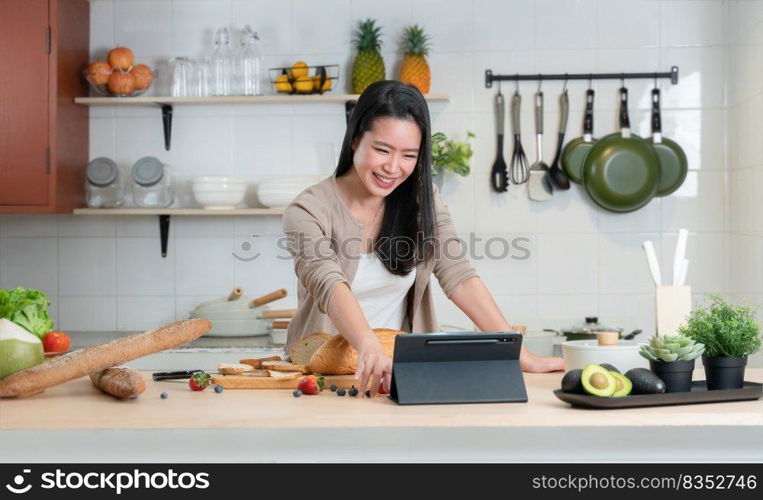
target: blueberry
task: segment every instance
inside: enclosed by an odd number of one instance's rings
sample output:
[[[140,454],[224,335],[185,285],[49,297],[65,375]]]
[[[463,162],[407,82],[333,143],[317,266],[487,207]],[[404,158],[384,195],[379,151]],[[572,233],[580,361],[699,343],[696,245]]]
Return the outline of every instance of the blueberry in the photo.
[[[216,393],[222,393],[224,388],[220,385],[216,385],[214,390],[215,390]]]
[[[297,389],[293,391],[293,396],[298,398],[299,397],[302,395],[302,391],[299,389]]]
[[[337,390],[337,386],[335,384],[331,384],[329,388],[332,392],[336,392]]]
[[[168,393],[166,392],[162,392],[161,394],[161,398],[163,399],[167,399],[168,397]]]
[[[371,393],[370,390],[366,390],[365,395],[365,396],[369,398],[371,397]]]
[[[338,396],[344,396],[346,393],[345,389],[341,388],[336,391]]]
[[[358,390],[353,386],[348,392],[349,395],[353,397],[356,397],[358,393]]]

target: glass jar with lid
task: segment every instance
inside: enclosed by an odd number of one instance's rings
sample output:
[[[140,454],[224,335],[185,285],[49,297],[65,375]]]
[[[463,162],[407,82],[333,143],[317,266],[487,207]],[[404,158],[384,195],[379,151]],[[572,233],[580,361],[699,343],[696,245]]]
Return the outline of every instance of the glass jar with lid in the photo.
[[[133,190],[133,196],[135,204],[140,207],[151,208],[161,208],[170,206],[174,200],[174,192],[172,188],[170,168],[156,158],[148,156],[138,159],[132,168]]]
[[[94,208],[115,208],[123,205],[125,198],[125,185],[122,173],[115,162],[109,158],[104,157],[100,157],[90,161],[86,168],[86,179],[85,183],[86,193],[86,202],[89,207]]]

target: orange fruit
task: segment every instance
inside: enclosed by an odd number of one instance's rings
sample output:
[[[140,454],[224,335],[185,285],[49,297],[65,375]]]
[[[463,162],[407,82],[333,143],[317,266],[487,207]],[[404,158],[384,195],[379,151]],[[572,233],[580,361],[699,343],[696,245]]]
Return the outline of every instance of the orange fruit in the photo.
[[[297,79],[308,75],[308,66],[306,62],[302,61],[297,61],[292,65],[291,72],[291,78]]]

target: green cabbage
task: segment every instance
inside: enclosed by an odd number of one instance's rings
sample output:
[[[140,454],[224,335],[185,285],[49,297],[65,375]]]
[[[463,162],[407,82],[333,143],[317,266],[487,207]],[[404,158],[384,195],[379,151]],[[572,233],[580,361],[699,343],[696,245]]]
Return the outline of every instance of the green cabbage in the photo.
[[[18,287],[14,289],[0,290],[0,318],[6,318],[42,339],[44,335],[53,329],[53,322],[48,313],[47,308],[50,304],[45,294],[38,290]]]

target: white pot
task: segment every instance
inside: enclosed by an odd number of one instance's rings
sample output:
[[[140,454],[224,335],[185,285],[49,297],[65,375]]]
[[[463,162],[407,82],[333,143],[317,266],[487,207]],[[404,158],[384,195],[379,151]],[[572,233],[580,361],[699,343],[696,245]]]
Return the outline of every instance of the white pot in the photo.
[[[628,341],[620,341],[618,345],[612,346],[599,346],[596,340],[577,340],[562,343],[562,350],[566,371],[583,368],[588,364],[595,364],[608,363],[614,366],[623,374],[630,369],[640,367],[649,368],[649,362],[639,354],[640,347],[645,344],[644,342]]]

